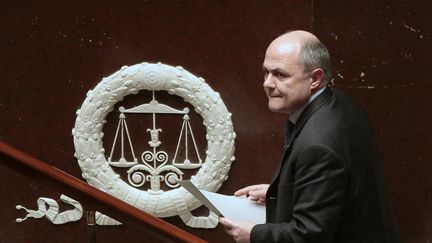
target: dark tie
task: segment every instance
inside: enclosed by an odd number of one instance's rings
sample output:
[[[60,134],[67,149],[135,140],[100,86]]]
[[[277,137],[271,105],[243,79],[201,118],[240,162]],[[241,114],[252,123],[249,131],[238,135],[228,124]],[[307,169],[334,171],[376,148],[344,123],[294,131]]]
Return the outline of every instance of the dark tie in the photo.
[[[284,147],[286,147],[291,140],[294,132],[295,123],[294,125],[291,121],[288,120],[287,125],[286,123],[285,134]]]

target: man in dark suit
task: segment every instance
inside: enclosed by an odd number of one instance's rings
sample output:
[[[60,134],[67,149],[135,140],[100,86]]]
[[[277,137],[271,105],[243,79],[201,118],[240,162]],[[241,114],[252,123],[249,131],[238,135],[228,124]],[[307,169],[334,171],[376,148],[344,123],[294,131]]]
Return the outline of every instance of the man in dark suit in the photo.
[[[268,97],[268,105],[270,110],[287,114],[289,118],[284,153],[270,184],[249,186],[238,191],[234,195],[247,195],[250,199],[266,203],[266,224],[255,224],[248,222],[237,222],[224,218],[219,219],[227,231],[237,242],[338,243],[396,243],[400,242],[396,226],[386,194],[382,170],[374,134],[367,115],[357,103],[343,92],[327,87],[331,79],[330,58],[327,49],[313,34],[303,31],[291,31],[277,38],[268,47],[263,65],[265,78],[263,86]]]

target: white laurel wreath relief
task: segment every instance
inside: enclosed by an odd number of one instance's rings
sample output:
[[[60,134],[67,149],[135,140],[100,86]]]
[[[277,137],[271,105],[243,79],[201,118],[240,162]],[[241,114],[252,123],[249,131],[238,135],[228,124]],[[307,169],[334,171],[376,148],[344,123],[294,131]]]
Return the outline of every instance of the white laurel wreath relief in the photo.
[[[166,91],[170,94],[182,97],[184,101],[192,105],[197,113],[201,116],[206,130],[207,148],[204,162],[196,174],[189,179],[200,189],[214,192],[218,190],[227,177],[231,164],[234,160],[234,141],[236,135],[234,131],[231,116],[218,93],[212,90],[203,78],[198,78],[181,67],[174,67],[163,64],[140,63],[129,67],[125,66],[113,74],[103,79],[94,89],[89,91],[85,100],[80,109],[76,112],[77,116],[74,129],[72,131],[75,148],[75,156],[82,171],[83,178],[91,185],[140,209],[157,217],[167,217],[179,215],[185,224],[191,227],[202,228],[214,228],[218,223],[218,217],[211,212],[206,216],[194,216],[191,211],[202,205],[182,187],[153,194],[151,190],[145,191],[131,186],[121,179],[119,175],[114,172],[107,161],[102,143],[102,139],[104,135],[102,131],[106,116],[114,109],[114,105],[130,94],[135,94],[141,90],[158,91]],[[97,214],[97,224],[118,224],[120,223],[106,216]]]

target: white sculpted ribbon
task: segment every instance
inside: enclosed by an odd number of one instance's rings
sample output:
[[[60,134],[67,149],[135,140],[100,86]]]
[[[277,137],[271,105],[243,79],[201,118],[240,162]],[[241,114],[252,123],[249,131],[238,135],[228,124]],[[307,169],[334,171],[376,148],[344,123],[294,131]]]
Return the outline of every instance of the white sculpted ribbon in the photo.
[[[83,212],[81,204],[75,200],[63,194],[60,196],[60,200],[67,204],[74,206],[74,209],[66,211],[59,213],[59,206],[57,202],[51,198],[41,197],[37,199],[38,209],[37,211],[35,210],[28,209],[18,204],[16,207],[17,210],[24,209],[28,214],[23,218],[17,218],[16,222],[20,223],[24,221],[29,218],[41,218],[45,216],[54,224],[63,224],[81,219]]]

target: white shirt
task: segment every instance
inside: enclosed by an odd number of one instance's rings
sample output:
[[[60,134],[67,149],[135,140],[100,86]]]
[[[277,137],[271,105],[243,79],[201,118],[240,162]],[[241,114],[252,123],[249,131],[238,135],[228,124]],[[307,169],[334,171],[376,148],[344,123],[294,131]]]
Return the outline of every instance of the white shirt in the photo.
[[[307,103],[301,107],[289,116],[289,120],[294,124],[296,124],[296,123],[304,109],[320,94],[325,90],[326,86],[324,86],[314,94],[310,96],[310,97]]]

